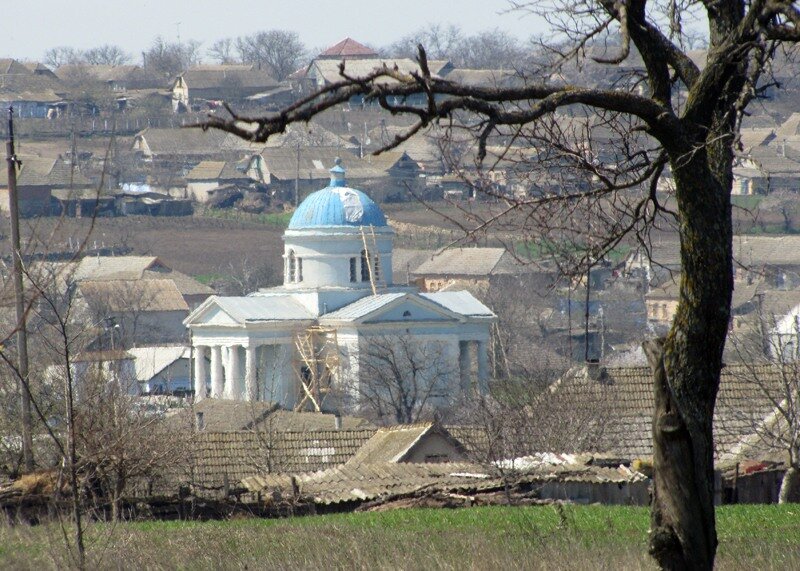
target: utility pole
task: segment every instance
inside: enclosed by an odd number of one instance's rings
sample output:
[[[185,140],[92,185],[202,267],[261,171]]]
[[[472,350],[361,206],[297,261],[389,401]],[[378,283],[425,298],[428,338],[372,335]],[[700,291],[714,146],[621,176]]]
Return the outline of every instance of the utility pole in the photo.
[[[31,401],[29,385],[29,368],[27,346],[26,315],[24,302],[23,275],[20,240],[18,199],[16,170],[19,162],[15,154],[13,126],[13,106],[8,107],[8,139],[6,148],[7,152],[9,203],[12,245],[13,277],[15,300],[17,332],[18,369],[21,398],[21,408],[22,442],[24,465],[27,472],[33,471],[34,465],[32,438],[32,424]]]

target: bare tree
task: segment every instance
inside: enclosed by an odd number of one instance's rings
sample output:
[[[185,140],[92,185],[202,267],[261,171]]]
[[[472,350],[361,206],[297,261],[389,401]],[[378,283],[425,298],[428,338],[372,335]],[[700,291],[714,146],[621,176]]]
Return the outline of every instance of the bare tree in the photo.
[[[432,415],[434,409],[448,407],[457,381],[458,368],[454,358],[443,344],[435,341],[420,341],[408,335],[377,335],[366,338],[361,345],[359,359],[359,379],[353,379],[343,387],[358,403],[362,411],[380,422],[413,423]]]
[[[198,64],[200,60],[200,42],[193,40],[177,43],[168,42],[158,36],[147,51],[143,54],[145,67],[165,76],[174,76],[194,65]]]
[[[233,64],[238,61],[234,54],[235,46],[234,40],[230,38],[223,38],[215,41],[207,51],[209,57],[221,64]]]
[[[242,62],[256,64],[270,71],[274,78],[280,81],[286,79],[290,74],[298,69],[305,54],[306,50],[297,33],[284,30],[271,30],[256,33],[252,35],[237,38],[236,47],[240,54]]]
[[[54,69],[63,65],[84,63],[85,60],[81,51],[67,46],[61,46],[47,49],[44,56],[44,63],[48,66]]]
[[[504,196],[482,186],[484,192],[501,200],[500,206],[473,227],[481,231],[498,222],[513,223],[521,234],[547,236],[566,257],[589,266],[633,232],[648,249],[648,229],[660,219],[673,222],[681,241],[681,298],[668,336],[648,346],[655,382],[654,443],[655,473],[649,551],[664,569],[712,569],[717,545],[713,500],[713,412],[718,390],[733,287],[731,194],[734,147],[742,115],[749,102],[771,85],[764,76],[779,44],[800,40],[800,12],[793,2],[723,0],[697,5],[708,21],[709,49],[703,69],[690,58],[682,43],[683,18],[695,4],[651,1],[532,0],[519,6],[544,18],[563,41],[557,46],[543,46],[548,66],[509,85],[488,86],[459,84],[430,74],[424,49],[419,49],[419,72],[407,74],[385,66],[361,77],[350,76],[345,61],[341,67],[342,79],[274,114],[258,118],[210,117],[203,126],[223,129],[253,141],[263,141],[295,121],[305,121],[358,95],[378,102],[386,111],[414,116],[417,122],[388,146],[396,146],[437,121],[462,126],[475,134],[477,159],[484,161],[488,142],[503,139],[538,149],[540,160],[577,167],[586,175],[560,186],[559,192],[541,192],[522,198]],[[594,86],[565,82],[560,72],[570,65],[616,66],[636,50],[644,65],[634,73],[605,74],[602,84]],[[657,182],[667,166],[674,181],[674,210],[666,209],[656,195]],[[604,49],[591,42],[616,33],[618,44]]]
[[[431,23],[391,44],[385,51],[392,57],[400,57],[415,58],[418,52],[418,45],[424,45],[429,58],[436,60],[452,59],[459,51],[464,40],[464,34],[458,26],[450,24]]]
[[[782,335],[776,332],[776,321],[774,316],[760,316],[759,321],[768,330],[755,333],[761,343],[754,343],[745,335],[732,335],[729,342],[740,363],[736,380],[748,389],[750,399],[735,398],[724,404],[732,410],[728,418],[722,419],[715,428],[718,432],[732,434],[740,440],[738,453],[760,455],[765,452],[782,453],[789,463],[783,479],[779,496],[779,503],[800,502],[800,361],[798,357],[798,331]],[[750,433],[742,440],[743,430]]]
[[[94,65],[102,65],[119,66],[127,63],[131,60],[131,56],[125,52],[122,48],[116,45],[106,44],[86,50],[83,54],[83,59],[88,63]]]

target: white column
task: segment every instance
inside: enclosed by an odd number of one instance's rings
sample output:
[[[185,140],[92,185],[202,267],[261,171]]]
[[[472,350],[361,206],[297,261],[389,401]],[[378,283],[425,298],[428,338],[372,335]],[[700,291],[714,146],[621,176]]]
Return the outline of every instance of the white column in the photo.
[[[208,374],[206,363],[206,346],[194,346],[194,384],[195,402],[198,402],[206,398],[206,385]]]
[[[245,400],[250,401],[254,401],[258,399],[257,390],[257,358],[256,360],[257,347],[249,344],[246,348],[245,377]]]
[[[477,348],[478,374],[478,387],[481,393],[488,393],[488,382],[489,378],[488,371],[488,345],[486,341],[477,341]]]
[[[223,394],[223,387],[224,379],[222,357],[222,348],[219,346],[211,346],[211,398],[222,398]]]
[[[242,396],[241,362],[240,349],[238,345],[234,345],[229,348],[228,355],[228,368],[225,383],[224,393],[226,399],[235,400],[241,400]]]
[[[461,390],[465,393],[471,389],[471,372],[470,345],[470,341],[459,341],[459,360],[460,378]]]

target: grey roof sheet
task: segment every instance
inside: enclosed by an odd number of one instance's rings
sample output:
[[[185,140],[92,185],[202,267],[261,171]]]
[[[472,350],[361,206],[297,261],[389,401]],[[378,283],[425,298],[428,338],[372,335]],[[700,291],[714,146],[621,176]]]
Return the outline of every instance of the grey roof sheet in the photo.
[[[147,347],[138,347],[129,349],[128,353],[132,355],[135,359],[136,380],[144,382],[148,381],[172,364],[180,359],[189,359],[191,351],[189,347],[181,346],[151,346]]]
[[[293,480],[300,486],[300,495],[312,498],[315,503],[325,504],[367,501],[382,497],[388,497],[413,493],[421,490],[447,492],[488,489],[502,487],[503,481],[478,464],[455,462],[432,464],[397,463],[348,464],[329,468],[323,471],[296,475]],[[521,482],[540,483],[551,481],[598,483],[616,483],[643,482],[647,480],[642,474],[623,468],[606,468],[588,465],[563,464],[559,465],[543,465],[532,467],[516,478]],[[243,484],[251,492],[285,491],[291,495],[292,479],[288,474],[278,475],[261,474],[244,480]]]
[[[241,322],[270,321],[279,320],[299,320],[312,319],[313,315],[301,304],[288,295],[271,295],[269,296],[234,297],[225,297],[217,296],[213,298],[216,304],[235,319]]]
[[[373,436],[348,462],[355,463],[400,462],[404,456],[409,453],[416,443],[434,428],[431,422],[411,425],[402,425],[380,428]]]
[[[451,311],[465,316],[474,317],[495,317],[495,314],[468,291],[422,293],[419,295]]]
[[[414,270],[414,274],[423,275],[468,276],[487,276],[493,272],[506,252],[505,248],[449,248],[436,254],[422,263]]]
[[[196,89],[230,88],[233,86],[246,89],[269,89],[277,86],[278,82],[265,71],[248,66],[227,65],[219,66],[203,66],[189,69],[182,74],[190,91]]]
[[[17,182],[20,187],[29,186],[47,186],[57,188],[83,189],[92,186],[91,181],[82,174],[79,169],[73,169],[61,160],[36,157],[26,157],[22,156],[22,163],[19,168]],[[7,181],[7,162],[0,166],[0,180]]]
[[[366,296],[342,308],[324,315],[321,319],[328,320],[338,320],[349,321],[356,320],[369,314],[376,310],[381,308],[394,301],[404,297],[409,294],[399,292],[389,293]]]

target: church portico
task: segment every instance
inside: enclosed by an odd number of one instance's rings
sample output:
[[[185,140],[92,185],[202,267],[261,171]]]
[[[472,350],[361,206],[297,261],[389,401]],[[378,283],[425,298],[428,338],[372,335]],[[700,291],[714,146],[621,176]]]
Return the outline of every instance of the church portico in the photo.
[[[244,297],[211,296],[184,321],[192,332],[196,399],[210,397],[238,400],[270,400],[287,407],[302,407],[320,410],[325,406],[340,407],[335,393],[357,395],[352,388],[370,382],[370,343],[380,339],[403,343],[436,362],[428,366],[444,379],[436,401],[444,403],[457,392],[487,391],[489,380],[488,349],[489,331],[497,316],[467,292],[419,293],[414,286],[393,284],[391,268],[393,231],[379,207],[364,193],[346,186],[343,167],[338,163],[332,170],[331,186],[310,195],[296,210],[284,235],[284,285],[261,290]]]

